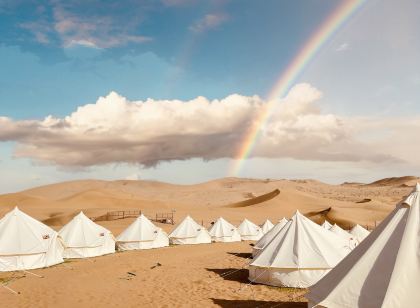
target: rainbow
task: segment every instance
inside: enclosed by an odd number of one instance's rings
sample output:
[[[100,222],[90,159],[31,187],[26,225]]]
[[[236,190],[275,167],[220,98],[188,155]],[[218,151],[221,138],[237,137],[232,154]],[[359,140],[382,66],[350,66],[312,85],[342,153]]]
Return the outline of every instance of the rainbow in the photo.
[[[259,136],[261,129],[265,124],[269,118],[274,107],[278,102],[278,98],[284,97],[290,89],[293,84],[311,61],[318,53],[321,49],[334,35],[362,6],[368,0],[344,0],[343,3],[336,8],[321,25],[304,45],[296,56],[277,80],[267,96],[267,102],[261,111],[256,117],[253,123],[242,142],[240,147],[235,156],[229,172],[231,176],[238,175],[246,159],[252,151]]]

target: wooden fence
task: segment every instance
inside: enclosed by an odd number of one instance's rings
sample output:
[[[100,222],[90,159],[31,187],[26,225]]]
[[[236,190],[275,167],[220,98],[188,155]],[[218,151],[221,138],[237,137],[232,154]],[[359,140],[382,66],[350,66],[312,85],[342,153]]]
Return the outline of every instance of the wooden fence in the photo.
[[[92,218],[93,221],[109,221],[128,218],[136,218],[142,214],[142,210],[120,210],[118,211],[110,211],[103,215],[98,217]],[[169,213],[157,213],[153,216],[144,215],[146,216],[151,220],[157,222],[169,224],[173,224],[175,223],[174,218],[174,213],[173,212]]]

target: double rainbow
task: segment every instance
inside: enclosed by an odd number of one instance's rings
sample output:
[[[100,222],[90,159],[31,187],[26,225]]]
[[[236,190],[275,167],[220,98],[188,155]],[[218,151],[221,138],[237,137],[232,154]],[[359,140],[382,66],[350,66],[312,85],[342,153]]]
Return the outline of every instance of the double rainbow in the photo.
[[[257,116],[253,124],[243,140],[231,166],[230,171],[230,175],[237,175],[241,169],[245,161],[249,156],[253,149],[257,140],[262,127],[263,127],[269,118],[275,106],[278,102],[278,98],[284,97],[298,77],[303,71],[308,64],[317,54],[325,43],[329,41],[333,36],[363,5],[368,0],[344,0],[343,3],[336,8],[321,25],[304,45],[296,56],[277,80],[267,96],[267,102],[261,111]]]

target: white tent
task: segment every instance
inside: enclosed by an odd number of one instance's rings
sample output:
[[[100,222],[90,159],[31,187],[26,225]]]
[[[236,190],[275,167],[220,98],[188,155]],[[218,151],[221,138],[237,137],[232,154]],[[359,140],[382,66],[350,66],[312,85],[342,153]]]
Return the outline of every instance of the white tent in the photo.
[[[95,223],[91,220],[82,212],[77,215],[59,231],[59,234],[62,238],[64,242],[65,248],[63,255],[64,258],[88,258],[113,253],[115,252],[115,239],[111,232],[105,228]]]
[[[263,234],[265,234],[271,230],[274,226],[272,222],[268,219],[267,219],[261,227]]]
[[[148,218],[142,214],[134,220],[134,222],[117,237],[117,246],[118,250],[122,250],[149,249],[162,247],[169,246],[169,239],[167,234],[160,228],[155,226]]]
[[[192,244],[211,243],[211,237],[208,231],[202,226],[197,223],[189,216],[188,216],[170,233],[169,237],[172,244]]]
[[[282,218],[274,227],[259,240],[257,241],[253,247],[253,251],[252,253],[254,259],[265,247],[266,247],[282,228],[286,225],[288,221],[286,218]]]
[[[258,240],[264,235],[261,228],[247,219],[244,219],[240,225],[239,224],[238,230],[241,236],[242,240],[247,240],[256,241]]]
[[[359,243],[354,236],[336,224],[335,224],[328,230],[334,233],[338,236],[342,237],[342,238],[347,240],[348,242],[349,247],[352,249],[357,246],[358,242]]]
[[[347,241],[326,230],[302,215],[298,211],[291,219],[277,234],[258,256],[249,266],[249,281],[276,286],[303,288],[310,286],[316,282],[327,273],[339,262],[345,257],[350,250],[347,246]]]
[[[213,241],[216,242],[232,242],[241,241],[241,237],[236,227],[231,224],[221,217],[217,219],[217,220],[213,225],[209,231]]]
[[[323,224],[321,226],[326,229],[328,230],[331,229],[332,226],[331,223],[329,223],[326,219]]]
[[[326,276],[311,288],[307,295],[309,307],[381,307],[387,308],[396,307],[410,307],[417,306],[420,301],[420,258],[419,254],[420,240],[420,187],[418,183],[416,188],[403,202],[399,203],[383,222],[339,264]]]
[[[370,233],[368,230],[361,226],[357,224],[351,229],[350,233],[359,243],[365,239]]]
[[[61,240],[57,233],[51,228],[22,212],[17,207],[5,215],[0,221],[0,271],[10,271],[23,270],[47,267],[63,262],[62,253],[64,248]]]

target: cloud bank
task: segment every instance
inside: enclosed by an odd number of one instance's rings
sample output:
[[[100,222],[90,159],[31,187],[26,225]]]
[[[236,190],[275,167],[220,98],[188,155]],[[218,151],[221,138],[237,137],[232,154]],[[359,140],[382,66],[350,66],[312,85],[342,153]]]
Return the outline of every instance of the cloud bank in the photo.
[[[150,167],[166,161],[200,158],[206,160],[235,157],[247,134],[267,102],[257,96],[243,96],[234,94],[220,100],[209,100],[201,96],[189,101],[148,99],[144,101],[131,101],[112,91],[107,96],[99,98],[96,103],[82,106],[71,114],[62,118],[49,116],[41,120],[30,120],[18,121],[5,117],[0,117],[0,141],[15,141],[16,145],[14,156],[20,158],[28,158],[35,161],[67,167],[85,167],[115,163],[130,163]],[[300,84],[292,88],[286,98],[278,102],[269,120],[262,129],[251,157],[276,158],[286,157],[304,160],[394,162],[416,159],[413,155],[405,155],[401,149],[407,149],[408,140],[399,138],[398,132],[420,128],[420,121],[401,121],[387,122],[383,119],[357,118],[344,118],[336,115],[323,113],[317,104],[322,93],[308,84]],[[397,138],[401,148],[395,152],[387,149],[389,136]],[[376,134],[366,134],[366,129]]]

